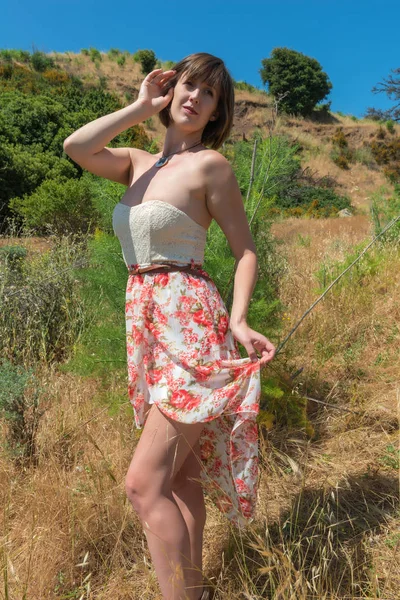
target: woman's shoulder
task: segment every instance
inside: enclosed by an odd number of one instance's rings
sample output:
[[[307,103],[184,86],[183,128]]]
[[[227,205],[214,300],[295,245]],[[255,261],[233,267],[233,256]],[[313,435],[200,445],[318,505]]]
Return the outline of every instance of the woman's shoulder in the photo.
[[[232,171],[231,166],[229,162],[221,153],[216,150],[208,149],[208,148],[199,153],[201,162],[201,165],[205,170],[210,171],[221,168],[225,171]]]
[[[229,162],[219,151],[208,149],[202,152],[201,165],[200,167],[206,181],[214,183],[219,182],[223,183],[231,179],[234,175],[233,170]]]

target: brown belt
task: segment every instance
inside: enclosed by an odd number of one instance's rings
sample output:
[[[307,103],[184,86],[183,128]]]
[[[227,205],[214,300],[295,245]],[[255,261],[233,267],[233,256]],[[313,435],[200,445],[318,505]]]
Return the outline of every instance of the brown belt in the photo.
[[[190,265],[185,265],[161,264],[153,264],[146,267],[129,267],[129,274],[133,275],[150,272],[155,273],[177,271],[182,271],[205,278],[206,279],[212,281],[210,277],[206,272],[201,269],[196,269]]]

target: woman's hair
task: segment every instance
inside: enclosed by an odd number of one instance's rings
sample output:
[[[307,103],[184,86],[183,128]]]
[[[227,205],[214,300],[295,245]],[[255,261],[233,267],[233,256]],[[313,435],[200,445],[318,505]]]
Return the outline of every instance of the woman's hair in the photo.
[[[176,70],[176,74],[171,78],[165,88],[165,93],[172,87],[174,87],[179,79],[183,74],[189,78],[195,78],[215,88],[219,94],[218,104],[216,109],[217,119],[213,121],[209,121],[205,127],[202,136],[202,143],[214,149],[218,149],[229,136],[233,124],[234,102],[234,87],[232,78],[223,61],[219,58],[207,53],[197,53],[187,56],[170,68]],[[170,104],[158,113],[161,122],[167,129],[172,121],[170,111]]]

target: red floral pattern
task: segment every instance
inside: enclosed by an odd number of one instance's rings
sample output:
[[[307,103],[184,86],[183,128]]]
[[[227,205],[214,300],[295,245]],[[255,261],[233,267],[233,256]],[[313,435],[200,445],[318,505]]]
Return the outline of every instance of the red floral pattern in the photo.
[[[257,489],[258,465],[258,438],[256,418],[259,409],[260,387],[260,365],[240,356],[238,345],[229,328],[229,315],[214,282],[180,271],[151,274],[151,271],[140,274],[129,274],[126,292],[126,325],[129,399],[133,407],[136,427],[143,427],[149,404],[155,403],[165,415],[180,422],[189,423],[203,422],[204,426],[200,438],[202,465],[202,480],[205,488],[221,511],[234,523],[243,526],[253,516]]]

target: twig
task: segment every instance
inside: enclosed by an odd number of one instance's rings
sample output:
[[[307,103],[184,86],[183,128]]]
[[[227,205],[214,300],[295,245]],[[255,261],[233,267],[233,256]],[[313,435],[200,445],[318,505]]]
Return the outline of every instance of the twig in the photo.
[[[342,407],[339,407],[321,400],[310,397],[309,396],[301,395],[301,397],[306,398],[306,399],[314,402],[319,403],[334,409],[347,412],[361,416],[364,416],[363,413]]]
[[[249,185],[248,188],[246,198],[246,205],[249,198],[252,186],[254,179],[254,174],[255,162],[257,146],[258,141],[256,137],[254,143],[251,168]]]

